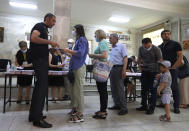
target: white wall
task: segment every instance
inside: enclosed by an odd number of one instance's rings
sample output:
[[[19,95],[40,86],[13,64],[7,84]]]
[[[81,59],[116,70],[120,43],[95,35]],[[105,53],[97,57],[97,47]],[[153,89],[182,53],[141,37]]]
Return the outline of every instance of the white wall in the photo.
[[[136,55],[136,48],[138,44],[137,41],[137,31],[132,29],[127,29],[113,27],[98,25],[84,25],[86,36],[88,40],[92,41],[92,49],[93,47],[92,51],[94,51],[97,46],[97,42],[95,40],[95,31],[99,29],[101,29],[105,31],[107,34],[109,30],[110,31],[114,31],[123,32],[125,34],[129,34],[127,33],[128,31],[129,30],[130,30],[131,34],[130,35],[131,40],[123,43],[126,43],[128,54],[128,56],[135,55]],[[72,24],[70,25],[72,25],[71,29],[73,29],[73,26],[77,24],[81,24],[80,23],[76,23],[72,22]],[[122,42],[121,40],[120,42]]]
[[[25,33],[30,33],[31,30],[34,25],[39,22],[43,20],[42,18],[32,17],[26,16],[14,15],[4,14],[0,14],[0,27],[4,27],[4,42],[2,43],[0,43],[0,59],[11,59],[14,64],[15,55],[19,48],[18,46],[18,42],[21,40],[26,40],[26,36]]]

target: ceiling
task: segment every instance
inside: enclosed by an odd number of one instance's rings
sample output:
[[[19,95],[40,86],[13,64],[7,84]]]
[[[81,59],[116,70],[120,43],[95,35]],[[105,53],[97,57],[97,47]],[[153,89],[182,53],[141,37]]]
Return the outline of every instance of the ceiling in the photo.
[[[123,28],[140,28],[161,20],[164,19],[172,17],[189,17],[189,0],[71,0],[71,19],[72,23],[80,23],[85,24],[102,25],[111,26]],[[15,0],[18,1],[24,1],[22,2],[28,1],[36,3],[38,6],[38,10],[32,10],[22,9],[11,7],[9,6],[8,1],[10,0],[0,0],[0,13],[24,15],[35,16],[39,17],[43,16],[48,12],[52,12],[53,10],[53,0]],[[107,20],[112,16],[120,16],[130,18],[130,22],[129,22],[125,24],[118,24],[110,22]]]
[[[52,12],[53,10],[53,0],[0,0],[0,13],[3,14],[12,14],[30,16],[34,16],[39,17],[43,16],[48,12]],[[32,3],[37,4],[38,8],[37,10],[26,9],[13,7],[9,6],[9,1],[13,1]]]

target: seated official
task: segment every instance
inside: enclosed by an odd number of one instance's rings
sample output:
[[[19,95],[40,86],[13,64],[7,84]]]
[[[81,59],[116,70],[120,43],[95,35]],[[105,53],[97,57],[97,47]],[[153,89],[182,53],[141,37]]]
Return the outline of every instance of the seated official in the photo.
[[[51,49],[49,55],[49,70],[61,71],[64,66],[65,65],[61,63],[64,61],[64,57],[63,59],[61,52],[59,50],[52,48]],[[64,77],[62,76],[49,76],[49,86],[53,87],[51,89],[52,100],[55,101],[55,90],[57,87],[58,91],[58,100],[62,100],[62,88],[64,85]]]
[[[133,83],[133,78],[125,78],[124,81],[124,86],[127,87],[126,92],[126,96],[130,95],[129,96],[129,102],[133,101],[132,100],[132,94],[134,98],[135,88],[136,88],[134,84]],[[132,67],[133,64],[132,57],[130,58],[128,58],[127,68],[127,72],[134,72],[133,67],[132,69],[133,65]]]
[[[22,67],[24,69],[32,69],[31,56],[30,50],[27,49],[27,43],[24,41],[20,41],[19,44],[20,50],[16,53],[15,64],[18,67]],[[22,101],[22,97],[23,87],[26,87],[26,95],[25,100],[26,98],[26,104],[29,104],[30,97],[30,93],[32,82],[32,80],[33,76],[29,76],[25,75],[26,76],[19,76],[17,77],[18,91],[18,95],[17,102],[19,105]]]

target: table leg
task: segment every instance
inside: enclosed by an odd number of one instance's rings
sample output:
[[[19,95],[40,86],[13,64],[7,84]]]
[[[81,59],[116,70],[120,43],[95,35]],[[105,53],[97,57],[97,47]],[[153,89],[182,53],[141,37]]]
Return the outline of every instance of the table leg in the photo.
[[[125,92],[126,102],[127,104],[127,97],[128,99],[127,94],[127,86],[123,86],[125,87]]]
[[[4,100],[3,109],[3,113],[5,113],[6,103],[6,93],[7,81],[7,75],[5,73],[5,77],[4,90]]]
[[[12,87],[12,76],[9,76],[9,90],[10,88],[9,93],[9,106],[11,106],[11,101],[12,93],[11,91]]]
[[[136,101],[136,78],[134,78],[135,88],[134,97],[134,101]]]
[[[47,89],[46,102],[46,111],[48,111],[48,98],[49,88]]]

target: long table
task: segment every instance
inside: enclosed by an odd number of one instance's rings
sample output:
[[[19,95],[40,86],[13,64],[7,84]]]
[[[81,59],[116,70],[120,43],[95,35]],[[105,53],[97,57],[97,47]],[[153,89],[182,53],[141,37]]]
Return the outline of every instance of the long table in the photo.
[[[17,102],[12,100],[11,101],[12,91],[11,93],[12,85],[12,77],[17,76],[22,76],[29,75],[34,76],[34,81],[35,79],[35,75],[34,70],[11,70],[13,71],[6,72],[3,74],[5,78],[4,87],[4,98],[3,109],[3,113],[5,113],[6,109],[6,104],[10,103],[9,104],[9,106],[11,106],[11,102]],[[63,76],[67,75],[68,71],[55,71],[49,70],[48,73],[49,76]],[[9,78],[8,87],[9,85],[9,96],[8,100],[7,100],[6,96],[7,98],[7,78]],[[47,92],[46,105],[46,110],[48,110],[48,94]]]
[[[35,75],[34,70],[12,70],[14,71],[5,72],[4,75],[5,79],[4,86],[4,98],[3,109],[3,113],[5,113],[6,109],[6,104],[10,103],[9,104],[11,107],[11,102],[17,102],[12,100],[11,99],[12,91],[11,93],[12,85],[12,77],[17,76],[31,75],[34,76],[35,79]],[[68,71],[53,71],[49,70],[48,75],[51,76],[63,76],[67,75]],[[140,79],[141,75],[141,73],[135,73],[127,72],[126,75],[127,77],[131,77],[135,79]],[[9,89],[9,95],[8,100],[7,100],[6,96],[7,98],[7,79],[9,79],[8,83]],[[48,94],[47,92],[46,105],[46,109],[48,112]],[[136,99],[136,96],[133,98]],[[135,81],[135,85],[136,87],[136,83]],[[136,95],[136,92],[135,93]]]

